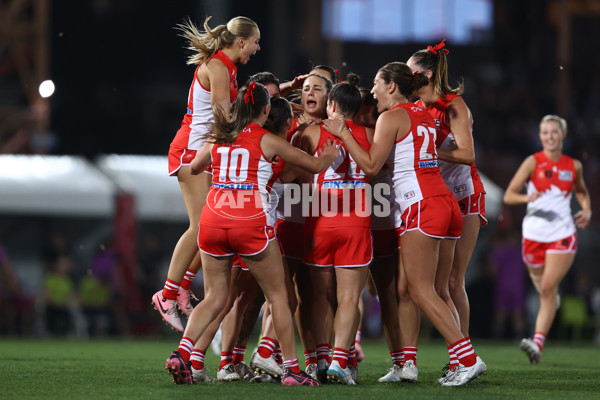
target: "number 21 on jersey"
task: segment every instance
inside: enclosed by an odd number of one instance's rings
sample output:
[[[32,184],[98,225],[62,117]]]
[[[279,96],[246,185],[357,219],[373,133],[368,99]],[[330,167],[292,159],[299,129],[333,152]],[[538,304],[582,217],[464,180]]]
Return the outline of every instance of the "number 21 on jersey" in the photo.
[[[422,141],[419,153],[419,160],[429,160],[433,158],[436,153],[435,147],[436,133],[436,129],[432,127],[426,127],[422,125],[417,125],[417,133],[418,137],[422,137]]]

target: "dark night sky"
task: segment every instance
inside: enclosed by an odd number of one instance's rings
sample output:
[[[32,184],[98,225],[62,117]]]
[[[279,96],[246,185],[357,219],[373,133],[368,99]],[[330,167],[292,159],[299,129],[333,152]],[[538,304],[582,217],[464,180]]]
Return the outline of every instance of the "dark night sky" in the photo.
[[[60,136],[60,145],[56,152],[64,154],[82,154],[91,157],[103,153],[142,154],[167,154],[169,144],[180,124],[185,110],[186,98],[195,67],[185,65],[184,40],[178,37],[173,27],[189,15],[197,24],[202,24],[205,13],[190,6],[195,3],[187,1],[165,2],[135,0],[126,2],[108,2],[110,7],[106,13],[94,12],[89,2],[68,2],[68,9],[60,2],[53,2],[53,13],[51,17],[51,77],[58,88],[51,99],[52,115],[52,129]],[[243,81],[248,75],[260,70],[264,56],[259,52],[248,65],[239,67],[239,80]],[[249,16],[261,24],[261,16]],[[210,21],[212,26],[224,21]]]

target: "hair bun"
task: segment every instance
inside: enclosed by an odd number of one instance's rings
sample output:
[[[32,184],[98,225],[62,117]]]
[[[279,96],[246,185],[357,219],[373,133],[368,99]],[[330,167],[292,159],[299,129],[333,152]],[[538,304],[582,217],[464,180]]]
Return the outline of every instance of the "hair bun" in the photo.
[[[358,84],[360,81],[360,77],[356,74],[352,73],[348,73],[347,78],[346,76],[346,81],[350,84],[354,86],[358,86]]]

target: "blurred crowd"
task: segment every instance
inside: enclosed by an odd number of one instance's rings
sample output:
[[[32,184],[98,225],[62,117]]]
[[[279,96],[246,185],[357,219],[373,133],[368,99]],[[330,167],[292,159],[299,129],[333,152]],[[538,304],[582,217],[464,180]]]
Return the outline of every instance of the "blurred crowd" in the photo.
[[[162,284],[168,265],[171,244],[152,233],[141,234],[139,246],[139,264],[136,279],[143,306],[141,310],[131,306],[124,295],[127,288],[123,280],[119,257],[111,245],[110,238],[102,241],[87,262],[75,261],[72,245],[66,235],[54,231],[36,256],[43,271],[40,279],[30,279],[28,274],[24,274],[7,249],[0,244],[0,335],[26,337],[57,337],[80,338],[168,335],[172,333],[152,308],[150,298]],[[509,213],[505,210],[498,222],[485,229],[493,230],[490,238],[482,243],[470,267],[467,290],[472,304],[472,331],[475,338],[518,339],[533,327],[538,306],[535,291],[528,278],[521,256],[520,232],[513,222]],[[561,306],[549,336],[559,339],[593,341],[600,344],[600,285],[594,283],[584,269],[578,268],[577,261],[560,288]],[[362,331],[364,337],[383,338],[378,298],[366,289],[363,294],[364,312]],[[437,337],[437,333],[424,316],[422,333],[423,337]],[[202,299],[202,279],[197,279],[191,288]]]

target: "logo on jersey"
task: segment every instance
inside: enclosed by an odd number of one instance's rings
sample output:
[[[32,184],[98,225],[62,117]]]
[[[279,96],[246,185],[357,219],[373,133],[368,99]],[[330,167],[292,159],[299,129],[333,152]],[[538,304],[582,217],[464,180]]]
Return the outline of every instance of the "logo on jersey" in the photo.
[[[436,130],[439,131],[440,129],[441,124],[440,123],[440,119],[434,119],[436,126]]]
[[[258,182],[246,183],[220,183],[214,181],[208,195],[211,199],[206,204],[214,213],[226,218],[238,220],[244,220],[262,218],[266,215],[273,212],[279,200],[277,193],[269,187],[265,188],[261,187]]]
[[[226,189],[247,190],[253,190],[255,185],[251,184],[227,184],[213,183],[214,188]]]
[[[437,160],[434,160],[430,161],[420,161],[418,164],[419,168],[429,168],[438,167],[438,162]]]
[[[322,187],[324,189],[354,189],[365,188],[367,182],[361,181],[349,180],[343,181],[345,180],[338,180],[334,181],[327,181],[323,182]]]
[[[573,179],[573,175],[572,171],[568,170],[560,170],[558,171],[559,175],[558,176],[559,180],[564,181],[572,181]]]
[[[413,191],[409,191],[411,192],[407,192],[403,194],[405,200],[408,200],[415,197],[415,192]]]
[[[465,183],[460,185],[454,187],[454,193],[461,193],[467,190]]]
[[[551,179],[553,175],[553,174],[552,170],[545,170],[544,173],[545,177]]]

